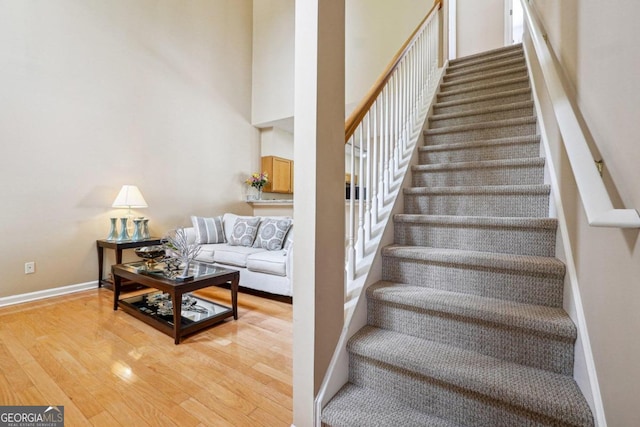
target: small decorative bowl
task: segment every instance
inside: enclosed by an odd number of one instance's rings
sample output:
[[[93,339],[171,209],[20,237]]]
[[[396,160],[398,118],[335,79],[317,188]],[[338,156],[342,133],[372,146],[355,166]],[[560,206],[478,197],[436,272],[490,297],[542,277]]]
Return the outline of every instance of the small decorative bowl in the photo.
[[[165,255],[165,249],[161,246],[147,246],[143,247],[137,248],[134,251],[138,257],[142,258],[146,261],[147,267],[152,267],[156,262],[156,260],[163,258]]]

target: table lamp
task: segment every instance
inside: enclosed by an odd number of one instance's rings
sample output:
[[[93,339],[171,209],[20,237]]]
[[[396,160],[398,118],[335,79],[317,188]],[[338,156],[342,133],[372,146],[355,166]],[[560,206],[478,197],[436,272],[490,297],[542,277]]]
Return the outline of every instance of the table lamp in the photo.
[[[127,225],[128,219],[131,215],[131,208],[146,208],[148,206],[138,187],[134,185],[123,185],[115,200],[112,205],[113,208],[128,208],[127,217],[121,219],[121,231],[117,238],[118,241],[129,240],[130,238],[127,229]],[[140,236],[137,236],[136,240],[140,240]],[[137,233],[139,234],[140,230],[136,229]]]

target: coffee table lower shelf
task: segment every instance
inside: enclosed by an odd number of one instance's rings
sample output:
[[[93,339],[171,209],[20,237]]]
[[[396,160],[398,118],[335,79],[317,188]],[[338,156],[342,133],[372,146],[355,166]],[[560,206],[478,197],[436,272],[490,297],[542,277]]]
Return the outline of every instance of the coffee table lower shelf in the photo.
[[[166,334],[174,338],[174,343],[179,344],[182,337],[196,332],[221,322],[230,317],[238,320],[237,298],[239,279],[238,271],[196,262],[192,262],[189,266],[190,279],[183,281],[176,281],[165,276],[162,270],[148,267],[143,261],[134,263],[112,265],[112,274],[114,281],[114,310],[121,309],[131,315]],[[156,290],[149,293],[160,293],[167,294],[172,303],[171,314],[164,316],[160,316],[155,309],[150,309],[152,305],[146,305],[146,310],[142,309],[145,304],[144,296],[136,296],[120,299],[123,280],[129,280]],[[201,315],[195,315],[188,303],[183,309],[183,298],[192,292],[212,286],[220,286],[229,285],[231,292],[231,308],[227,307],[200,297],[188,296],[198,302],[194,305],[206,308]]]
[[[177,337],[175,331],[173,315],[162,315],[158,313],[151,308],[144,302],[147,295],[160,293],[156,291],[148,293],[118,300],[118,307],[129,314],[160,331],[174,338],[177,343],[184,337],[221,322],[230,317],[234,317],[234,313],[232,308],[214,302],[197,296],[191,296],[196,300],[199,307],[206,307],[209,313],[191,313],[183,308]]]

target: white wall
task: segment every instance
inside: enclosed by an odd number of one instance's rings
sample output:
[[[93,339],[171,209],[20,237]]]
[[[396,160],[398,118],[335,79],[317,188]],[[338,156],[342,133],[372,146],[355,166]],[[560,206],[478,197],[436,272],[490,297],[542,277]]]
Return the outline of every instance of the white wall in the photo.
[[[152,234],[160,235],[173,226],[188,224],[190,214],[251,213],[251,209],[242,199],[245,177],[260,166],[257,132],[250,124],[252,0],[203,0],[184,3],[167,0],[49,1],[0,1],[0,181],[2,243],[0,247],[0,264],[3,274],[0,297],[97,280],[96,239],[107,237],[109,217],[123,212],[110,207],[122,184],[138,184],[150,207],[136,212],[149,217]],[[26,276],[23,272],[25,261],[36,261],[36,274]]]
[[[252,122],[256,125],[263,125],[278,120],[293,117],[294,87],[294,0],[260,0],[254,2],[253,11],[253,65]]]
[[[433,4],[433,0],[398,0],[394,1],[380,0],[346,0],[346,33],[345,37],[346,65],[346,103],[348,112],[361,100],[405,41],[424,17]]]
[[[373,84],[402,44],[412,32],[433,4],[433,0],[398,0],[391,2],[384,0],[346,0],[345,60],[347,113],[359,102]],[[293,116],[294,12],[294,0],[261,0],[254,3],[253,98],[252,122],[258,126],[282,126],[286,129],[292,129],[290,120]],[[282,123],[277,121],[289,118]]]
[[[602,3],[594,0],[568,0],[560,2],[549,0],[536,0],[532,3],[541,17],[552,47],[563,67],[577,106],[586,124],[584,128],[596,159],[602,157],[605,163],[604,181],[619,208],[640,208],[640,169],[637,164],[640,156],[638,109],[637,104],[640,97],[640,84],[637,73],[640,68],[640,52],[636,40],[636,20],[640,13],[640,2],[618,2],[610,7],[603,7]],[[560,186],[569,223],[569,229],[583,304],[608,426],[640,426],[638,399],[640,392],[640,341],[637,334],[640,329],[640,237],[638,230],[624,230],[589,227],[565,156],[560,168]]]
[[[276,156],[288,159],[293,159],[294,153],[294,141],[293,134],[291,133],[276,127],[271,127],[260,130],[261,150],[261,156]]]
[[[501,47],[504,45],[504,0],[457,0],[457,14],[456,23],[457,27],[456,36],[456,41],[457,57],[462,57]]]

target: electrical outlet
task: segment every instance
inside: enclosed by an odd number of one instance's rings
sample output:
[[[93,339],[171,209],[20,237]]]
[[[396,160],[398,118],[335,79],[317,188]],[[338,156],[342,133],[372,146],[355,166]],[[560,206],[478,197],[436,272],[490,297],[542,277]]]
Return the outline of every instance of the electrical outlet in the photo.
[[[33,262],[27,262],[24,267],[25,269],[25,274],[31,274],[35,273],[35,262],[31,261]]]

